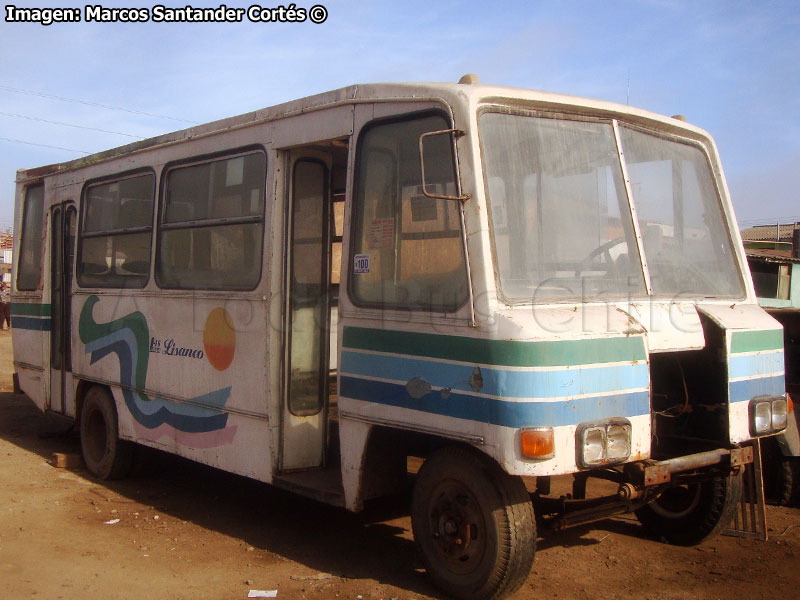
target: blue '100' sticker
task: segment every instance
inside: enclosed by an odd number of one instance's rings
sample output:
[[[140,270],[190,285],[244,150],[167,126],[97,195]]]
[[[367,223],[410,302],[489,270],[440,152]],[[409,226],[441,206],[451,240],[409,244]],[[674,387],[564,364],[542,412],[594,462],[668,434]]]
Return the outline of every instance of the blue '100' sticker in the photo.
[[[370,272],[370,254],[357,254],[354,258],[354,274],[365,274]]]

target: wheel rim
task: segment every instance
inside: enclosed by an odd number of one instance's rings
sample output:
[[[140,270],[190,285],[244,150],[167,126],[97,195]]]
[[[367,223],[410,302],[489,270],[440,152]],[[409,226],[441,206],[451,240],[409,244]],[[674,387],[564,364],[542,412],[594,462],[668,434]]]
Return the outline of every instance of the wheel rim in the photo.
[[[429,521],[431,537],[438,561],[448,570],[456,574],[464,574],[472,572],[482,562],[486,552],[487,537],[483,513],[477,500],[467,487],[458,482],[448,481],[438,486],[429,505]]]
[[[86,434],[86,440],[85,447],[89,458],[97,464],[104,458],[107,447],[107,432],[105,419],[101,411],[97,410],[92,410],[87,416],[87,421],[85,430]]]
[[[672,487],[664,491],[650,506],[655,513],[663,517],[671,519],[679,519],[689,515],[692,511],[696,509],[700,502],[701,487],[698,483],[685,486],[680,486]]]

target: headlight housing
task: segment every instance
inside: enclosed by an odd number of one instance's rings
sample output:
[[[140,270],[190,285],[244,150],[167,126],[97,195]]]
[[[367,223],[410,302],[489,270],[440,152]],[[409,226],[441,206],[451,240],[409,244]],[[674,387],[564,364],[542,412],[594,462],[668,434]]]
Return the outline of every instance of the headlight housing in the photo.
[[[782,431],[786,427],[788,412],[788,404],[785,396],[759,396],[751,400],[748,409],[749,414],[750,432],[751,436],[758,437]]]
[[[615,464],[623,462],[629,458],[631,453],[631,436],[632,428],[628,419],[616,418],[603,421],[580,424],[576,433],[576,462],[582,468],[587,468]]]

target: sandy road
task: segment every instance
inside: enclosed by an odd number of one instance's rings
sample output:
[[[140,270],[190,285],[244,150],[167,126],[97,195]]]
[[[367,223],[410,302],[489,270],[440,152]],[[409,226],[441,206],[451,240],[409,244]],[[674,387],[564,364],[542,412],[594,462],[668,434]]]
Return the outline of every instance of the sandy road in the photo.
[[[300,498],[265,485],[166,455],[156,456],[156,467],[121,482],[97,483],[83,469],[56,469],[47,462],[53,452],[79,452],[78,440],[60,417],[40,414],[24,396],[11,394],[10,334],[0,331],[0,598],[62,598],[245,599],[250,589],[278,589],[278,598],[406,599],[438,597],[425,575],[412,540],[405,498],[376,502],[359,516]],[[524,587],[513,597],[521,598],[794,598],[800,583],[800,509],[768,508],[770,539],[767,543],[721,536],[694,548],[671,547],[648,538],[633,518],[613,519],[540,539],[534,568]]]

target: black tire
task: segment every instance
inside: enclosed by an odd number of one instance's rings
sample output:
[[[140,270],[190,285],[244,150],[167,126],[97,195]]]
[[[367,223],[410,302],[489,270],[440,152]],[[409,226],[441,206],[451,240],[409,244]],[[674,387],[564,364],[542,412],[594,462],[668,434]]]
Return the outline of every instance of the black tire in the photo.
[[[654,501],[636,511],[636,516],[645,527],[658,538],[675,545],[692,546],[720,533],[730,522],[740,501],[742,493],[742,474],[729,477],[718,477],[699,483],[669,487]]]
[[[99,386],[93,386],[87,393],[83,402],[80,419],[80,432],[81,446],[84,463],[91,474],[103,480],[124,478],[130,471],[133,464],[134,452],[134,444],[119,439],[117,414],[114,401],[109,389]]]
[[[775,495],[775,501],[782,506],[797,506],[800,502],[800,460],[795,456],[784,456],[780,463],[779,482],[779,486]]]
[[[800,503],[800,457],[784,456],[775,438],[761,439],[762,459],[762,470],[765,496],[768,502],[782,506],[793,506]]]
[[[766,468],[764,473],[765,481],[765,491],[768,500],[778,505],[791,507],[800,504],[800,458],[781,456],[770,466],[771,474],[771,480],[766,479],[768,474]]]
[[[459,599],[480,600],[496,599],[512,593],[524,583],[532,565],[536,548],[536,527],[533,508],[529,495],[521,479],[506,474],[493,460],[467,447],[450,447],[435,452],[421,467],[414,486],[411,512],[414,537],[421,550],[427,572],[438,587]]]

